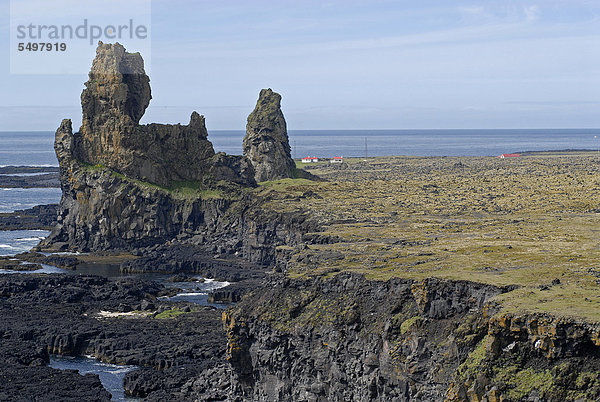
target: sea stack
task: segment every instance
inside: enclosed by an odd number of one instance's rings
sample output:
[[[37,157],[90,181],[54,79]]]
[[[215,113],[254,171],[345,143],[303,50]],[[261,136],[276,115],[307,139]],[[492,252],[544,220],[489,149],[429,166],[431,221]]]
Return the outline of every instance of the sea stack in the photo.
[[[150,80],[144,69],[144,62],[140,53],[128,53],[120,43],[106,44],[100,43],[81,97],[82,107],[82,125],[79,132],[71,134],[71,123],[63,123],[57,136],[57,149],[67,149],[72,152],[72,158],[85,164],[106,168],[131,178],[169,188],[182,182],[193,182],[210,185],[220,181],[233,182],[248,186],[254,186],[254,173],[249,162],[244,157],[216,154],[208,136],[204,117],[194,111],[187,125],[150,124],[140,125],[140,121],[151,99]],[[63,154],[61,166],[68,164],[69,155]]]
[[[215,221],[228,210],[232,198],[238,197],[241,189],[256,187],[253,167],[246,157],[216,153],[209,139],[204,117],[192,111],[189,124],[138,124],[151,100],[150,81],[144,70],[144,63],[140,53],[128,53],[121,44],[100,43],[81,97],[83,116],[81,130],[74,133],[71,120],[63,120],[55,136],[55,150],[59,162],[62,196],[58,212],[58,223],[40,247],[56,250],[86,250],[127,249],[163,242],[176,237],[211,229],[216,225]]]
[[[248,117],[246,133],[243,143],[243,153],[251,162],[254,168],[256,182],[261,182],[293,177],[295,170],[295,163],[291,156],[291,152],[287,132],[286,122],[281,109],[281,95],[269,89],[263,89],[260,93],[255,109]]]
[[[139,122],[151,100],[150,81],[144,70],[144,61],[139,53],[128,53],[121,44],[105,44],[100,41],[89,74],[89,78],[81,95],[82,113],[82,124],[80,132],[76,134],[75,155],[80,161],[94,165],[99,164],[133,176],[138,174],[131,174],[133,169],[135,148],[132,140]]]

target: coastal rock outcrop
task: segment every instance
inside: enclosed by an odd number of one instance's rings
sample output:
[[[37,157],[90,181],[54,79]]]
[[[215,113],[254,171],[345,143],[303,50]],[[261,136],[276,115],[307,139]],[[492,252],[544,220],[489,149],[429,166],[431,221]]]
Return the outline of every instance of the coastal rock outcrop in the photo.
[[[330,279],[278,279],[251,293],[223,314],[228,336],[228,360],[232,367],[234,393],[244,400],[317,401],[347,400],[358,401],[548,401],[598,400],[600,396],[599,354],[600,328],[595,324],[541,314],[521,315],[502,313],[493,301],[493,297],[512,289],[464,281],[453,281],[430,278],[422,281],[395,278],[387,281],[370,281],[359,275],[342,273]]]
[[[225,180],[253,186],[253,172],[251,167],[242,157],[216,155],[208,136],[203,115],[193,112],[188,125],[172,125],[158,124],[138,125],[151,99],[150,79],[145,73],[143,59],[139,53],[128,53],[121,44],[104,44],[100,42],[85,87],[81,96],[83,117],[81,130],[72,137],[72,156],[87,164],[103,166],[132,178],[168,187],[181,181],[214,182]],[[64,135],[68,135],[67,127],[60,127]]]
[[[40,249],[50,250],[96,251],[105,250],[132,250],[164,243],[175,239],[203,247],[205,252],[233,253],[251,262],[269,265],[274,262],[275,248],[290,237],[300,238],[304,217],[299,217],[300,224],[292,217],[286,220],[263,211],[257,199],[249,189],[256,187],[255,168],[247,156],[233,156],[215,152],[208,138],[204,117],[193,111],[189,125],[138,124],[151,98],[149,79],[145,73],[141,55],[127,53],[121,44],[104,44],[100,42],[82,97],[83,124],[79,132],[73,133],[72,122],[66,118],[56,132],[55,150],[59,163],[62,194],[57,223],[49,237],[40,244]],[[277,150],[274,159],[264,159],[259,167],[259,172],[268,172],[268,178],[279,177],[293,168],[283,116],[280,109],[280,96],[266,89],[249,121],[249,128],[262,133],[259,137],[247,137],[245,141],[258,150]]]
[[[47,366],[51,354],[71,356],[90,355],[106,363],[140,366],[128,374],[124,382],[125,389],[129,394],[155,401],[197,399],[182,389],[184,383],[194,380],[204,372],[225,365],[224,352],[225,334],[220,323],[220,311],[213,307],[174,303],[160,298],[167,290],[160,284],[135,279],[114,281],[96,276],[70,275],[0,275],[0,339],[0,357],[3,363],[0,369],[0,401],[109,401],[111,396],[102,386],[96,375],[81,375],[72,371],[61,371]],[[217,381],[212,381],[213,388]]]
[[[243,153],[251,162],[255,171],[255,181],[260,182],[294,177],[295,163],[291,156],[291,151],[288,138],[286,122],[281,107],[281,95],[269,89],[263,89],[260,93],[255,109],[248,117],[246,133],[243,143]]]
[[[362,276],[342,273],[332,279],[295,280],[291,279],[278,280],[252,293],[223,315],[228,334],[228,359],[232,366],[238,394],[244,395],[245,400],[301,400],[324,401],[336,400],[377,401],[442,400],[457,368],[485,333],[487,326],[481,310],[487,300],[507,289],[458,281],[429,280],[422,282],[394,278],[386,282],[365,280]],[[467,324],[458,330],[462,322]]]

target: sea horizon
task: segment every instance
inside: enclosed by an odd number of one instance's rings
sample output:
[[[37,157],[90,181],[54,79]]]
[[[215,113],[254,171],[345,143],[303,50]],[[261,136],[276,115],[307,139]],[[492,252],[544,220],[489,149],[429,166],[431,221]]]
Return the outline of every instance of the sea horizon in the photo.
[[[443,156],[497,156],[504,153],[577,150],[600,150],[600,128],[572,128],[568,129],[384,129],[362,130],[357,129],[315,130],[287,130],[293,159],[308,157],[330,158],[336,156],[353,157],[400,156],[420,156],[424,157]],[[54,131],[0,131],[0,166],[58,166],[54,151]],[[246,130],[209,130],[208,138],[212,143],[215,151],[235,155],[242,155],[242,141]]]

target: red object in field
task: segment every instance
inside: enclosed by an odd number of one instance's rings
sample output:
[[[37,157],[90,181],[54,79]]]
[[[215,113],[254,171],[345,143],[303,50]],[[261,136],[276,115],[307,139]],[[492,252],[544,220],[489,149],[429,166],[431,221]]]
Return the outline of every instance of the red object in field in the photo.
[[[499,156],[499,158],[504,159],[504,158],[515,157],[519,157],[522,155],[518,154],[503,154]]]

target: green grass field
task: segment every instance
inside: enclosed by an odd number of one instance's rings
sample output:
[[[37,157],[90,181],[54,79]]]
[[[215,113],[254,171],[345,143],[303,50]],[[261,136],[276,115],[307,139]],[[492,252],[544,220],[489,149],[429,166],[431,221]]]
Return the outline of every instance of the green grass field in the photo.
[[[421,279],[431,277],[468,280],[498,285],[521,285],[519,289],[498,298],[506,310],[544,312],[596,321],[600,320],[600,159],[596,153],[534,154],[512,159],[452,157],[440,158],[395,157],[348,159],[343,167],[317,163],[307,168],[328,181],[323,183],[289,179],[264,184],[255,191],[268,199],[267,207],[279,211],[305,211],[325,228],[325,234],[339,237],[342,241],[332,244],[312,245],[307,249],[296,251],[291,260],[289,274],[295,277],[330,276],[342,271],[358,272],[373,280],[386,280],[392,277]]]

